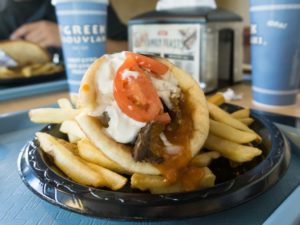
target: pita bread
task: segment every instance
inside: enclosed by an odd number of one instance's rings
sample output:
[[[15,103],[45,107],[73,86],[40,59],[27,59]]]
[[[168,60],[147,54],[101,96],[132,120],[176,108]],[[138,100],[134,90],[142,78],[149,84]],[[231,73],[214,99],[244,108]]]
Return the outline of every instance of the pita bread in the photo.
[[[109,158],[128,170],[132,172],[157,175],[161,173],[155,166],[150,163],[144,162],[137,162],[133,159],[130,147],[115,141],[105,133],[98,119],[88,116],[85,112],[76,118],[79,125],[91,141],[96,146]],[[174,76],[183,92],[184,92],[189,103],[192,107],[191,116],[193,124],[193,133],[191,134],[190,145],[191,156],[197,155],[204,143],[207,137],[209,129],[209,120],[206,100],[203,92],[196,81],[188,74],[166,60],[162,59],[157,59],[167,65]],[[98,67],[108,58],[102,57],[93,63],[86,73],[82,81],[78,101],[78,107],[83,108],[90,113],[96,106],[97,90],[95,79]]]
[[[14,41],[1,41],[0,44],[0,49],[2,50],[8,55],[15,60],[18,64],[18,66],[22,66],[35,63],[42,64],[49,62],[50,62],[50,56],[48,52],[40,46],[28,41],[20,40],[16,40]]]

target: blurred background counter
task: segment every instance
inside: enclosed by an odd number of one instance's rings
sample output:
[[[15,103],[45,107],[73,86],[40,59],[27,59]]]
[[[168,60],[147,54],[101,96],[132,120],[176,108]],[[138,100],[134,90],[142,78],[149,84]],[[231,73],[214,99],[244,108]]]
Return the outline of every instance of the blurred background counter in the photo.
[[[60,91],[54,93],[9,100],[0,102],[0,114],[12,112],[34,108],[55,103],[57,99],[64,97],[68,97],[68,91]],[[157,2],[157,0],[143,0],[139,1],[133,0],[109,0],[118,15],[120,20],[126,25],[129,19],[135,16],[148,11],[154,10]],[[238,14],[243,18],[244,36],[244,51],[243,60],[244,64],[250,64],[249,37],[249,4],[248,0],[217,0],[217,6],[229,10]],[[247,107],[254,108],[278,113],[300,117],[300,97],[300,93],[298,93],[298,101],[296,105],[289,107],[263,108],[252,103],[251,84],[248,82],[244,83],[236,84],[231,88],[238,93],[243,93],[243,99],[231,103]],[[121,51],[128,49],[127,41],[117,41],[109,40],[107,43],[107,52],[109,53]],[[134,4],[134,10],[131,9]]]

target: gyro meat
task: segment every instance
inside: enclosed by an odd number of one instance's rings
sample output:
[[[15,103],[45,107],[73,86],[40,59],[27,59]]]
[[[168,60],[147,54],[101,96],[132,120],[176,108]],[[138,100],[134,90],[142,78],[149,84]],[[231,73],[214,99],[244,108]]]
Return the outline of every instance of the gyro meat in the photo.
[[[133,150],[133,156],[134,160],[139,161],[145,161],[153,163],[160,163],[164,160],[160,152],[161,147],[163,144],[161,140],[160,139],[160,135],[164,129],[165,125],[161,123],[157,122],[153,122],[148,124],[143,128],[142,128],[137,137]]]
[[[109,125],[110,118],[107,112],[105,110],[100,116],[99,118],[100,122],[103,127],[107,128]]]

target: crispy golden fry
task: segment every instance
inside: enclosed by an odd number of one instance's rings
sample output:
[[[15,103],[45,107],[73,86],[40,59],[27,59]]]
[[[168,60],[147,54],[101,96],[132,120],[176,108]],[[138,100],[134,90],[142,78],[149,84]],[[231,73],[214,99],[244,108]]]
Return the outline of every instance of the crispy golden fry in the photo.
[[[256,140],[257,136],[255,133],[247,131],[242,131],[232,127],[224,123],[223,123],[210,119],[210,125],[209,132],[213,134],[223,138],[227,140],[233,141],[233,142],[242,144],[244,143],[248,143],[253,141]]]
[[[108,169],[85,160],[84,158],[80,158],[81,162],[87,165],[101,176],[103,179],[101,186],[104,186],[109,188],[113,190],[117,190],[123,187],[127,182],[127,178],[124,177]],[[80,156],[79,151],[77,144],[73,144],[62,139],[56,139],[56,140],[70,151],[76,156]]]
[[[75,144],[72,144],[62,139],[55,138],[48,134],[39,132],[35,135],[39,138],[38,139],[43,150],[54,158],[54,162],[58,168],[59,168],[69,177],[73,180],[79,183],[84,185],[88,185],[96,187],[107,187],[113,190],[117,190],[123,187],[128,179],[114,172],[100,166],[88,162],[77,156],[78,154],[78,150]]]
[[[63,145],[50,135],[45,133],[38,132],[36,135],[41,147],[45,152],[53,157],[55,165],[74,181],[84,185],[88,185],[98,187],[101,185],[103,180],[100,175],[88,166],[83,163],[79,158],[73,154]]]
[[[121,166],[104,155],[101,150],[97,148],[87,139],[82,139],[77,143],[78,145],[79,156],[87,161],[91,162],[106,168],[122,174],[131,174],[131,173]]]
[[[254,119],[252,118],[241,118],[238,120],[248,126],[250,126],[254,121]]]
[[[132,175],[131,180],[131,186],[132,188],[136,188],[143,191],[148,190],[153,194],[158,194],[175,193],[187,191],[178,183],[174,184],[171,185],[167,183],[164,177],[157,175],[149,175],[136,173]],[[206,188],[214,186],[215,180],[215,175],[211,172],[209,168],[205,167],[203,169],[204,173],[203,178],[202,177],[200,188]]]
[[[32,64],[24,66],[18,71],[19,70],[15,70],[15,73],[19,73],[19,75],[21,75],[25,77],[29,77],[37,75],[43,75],[41,74],[51,73],[51,71],[55,66],[55,65],[51,63],[48,63],[44,64]]]
[[[251,129],[233,117],[227,112],[215,105],[210,103],[208,103],[208,107],[209,111],[211,117],[217,121],[224,122],[222,123],[228,124],[228,125],[240,130],[247,131],[251,130]]]
[[[28,65],[30,66],[26,66],[22,67],[22,69],[20,71],[20,75],[23,75],[24,77],[28,77],[32,76],[32,66]]]
[[[58,142],[74,154],[74,155],[79,156],[78,152],[78,148],[76,144],[75,143],[71,143],[67,141],[62,139],[56,138],[57,143]]]
[[[77,139],[79,140],[83,138],[86,138],[86,136],[81,129],[75,120],[67,120],[63,122],[60,127],[60,131],[69,135],[69,134],[75,138],[73,139]]]
[[[236,111],[230,114],[235,118],[238,119],[242,118],[246,118],[250,117],[250,110],[246,108],[245,109],[241,109]]]
[[[55,65],[51,63],[45,63],[47,64],[43,64],[39,67],[33,69],[32,71],[32,75],[41,74],[47,74],[52,73],[53,70],[54,72]]]
[[[19,73],[25,77],[32,77],[30,76],[35,75],[35,70],[38,70],[44,65],[40,64],[30,64],[32,65],[28,65],[23,67],[22,68]]]
[[[127,182],[127,178],[124,177],[119,174],[112,171],[108,169],[90,162],[85,160],[84,158],[79,158],[81,161],[83,163],[90,167],[90,168],[96,172],[103,178],[101,186],[107,187],[113,190],[117,190],[123,187]],[[73,144],[66,141],[62,139],[56,139],[57,141],[63,145],[76,156],[80,156],[79,151],[79,150],[76,144]]]
[[[73,107],[71,102],[66,98],[60,98],[57,102],[60,108],[63,109],[72,109],[75,107]]]
[[[87,165],[96,172],[103,178],[103,186],[107,187],[113,190],[118,190],[122,188],[127,182],[127,178],[116,173],[110,170],[100,166],[92,163],[86,162],[86,166]]]
[[[227,112],[223,110],[214,104],[208,103],[208,108],[211,118],[215,120],[226,124],[232,127],[242,131],[246,131],[254,133],[257,135],[256,141],[261,142],[262,138],[254,131],[238,120],[233,117]]]
[[[210,97],[208,97],[207,101],[211,103],[216,105],[220,105],[225,102],[225,99],[222,93],[219,92]]]
[[[200,167],[205,167],[209,166],[212,160],[215,159],[219,158],[221,155],[220,153],[215,151],[210,151],[212,152],[207,152],[201,153],[197,155],[191,160],[190,165]]]
[[[29,116],[31,121],[35,123],[54,123],[58,124],[63,122],[67,120],[71,120],[75,118],[80,112],[80,110],[73,109],[69,109],[49,108],[40,108],[38,109],[34,109],[29,111]]]
[[[63,66],[61,65],[57,65],[50,62],[49,63],[41,64],[36,63],[27,65],[20,67],[8,68],[4,67],[0,67],[0,78],[20,77],[30,77],[38,75],[44,75],[56,73],[64,70]]]
[[[16,75],[14,71],[9,69],[10,68],[4,67],[0,67],[0,78],[8,78],[15,77],[15,75]]]
[[[76,143],[81,140],[80,138],[71,134],[67,134],[69,142],[72,143]]]
[[[167,181],[163,176],[157,175],[149,175],[137,173],[134,173],[131,178],[131,187],[133,188],[137,188],[143,191],[158,188],[165,188],[169,186],[170,186]],[[177,188],[179,188],[178,186]]]
[[[257,156],[261,155],[263,153],[260,149],[253,147],[238,144],[233,142],[214,135],[213,134],[209,134],[204,146],[206,148],[212,151],[216,151],[220,153],[224,157],[236,162],[241,162],[239,163],[250,161]]]
[[[28,76],[41,75],[51,74],[54,73],[59,72],[63,70],[63,67],[61,65],[57,65],[52,63],[46,63],[44,64],[35,64],[29,65],[31,70],[31,74]],[[22,74],[24,75],[23,72]]]

